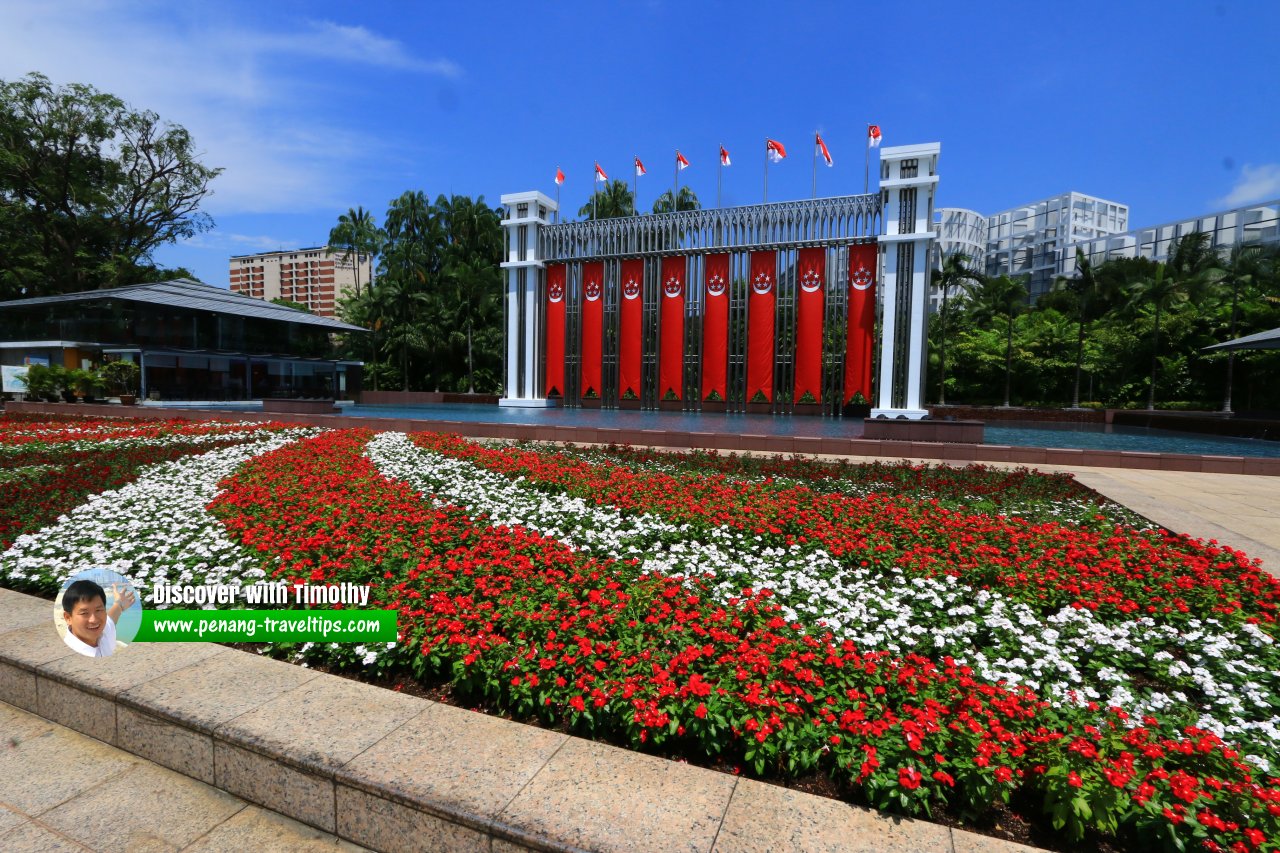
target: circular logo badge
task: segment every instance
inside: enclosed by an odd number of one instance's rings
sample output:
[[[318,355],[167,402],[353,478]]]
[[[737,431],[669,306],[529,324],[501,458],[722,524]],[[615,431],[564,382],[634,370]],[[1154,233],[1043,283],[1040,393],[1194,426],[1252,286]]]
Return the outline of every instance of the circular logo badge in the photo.
[[[717,273],[708,277],[706,284],[706,288],[709,295],[716,296],[722,295],[726,289],[726,282],[724,277]]]
[[[550,302],[555,303],[562,302],[564,295],[564,287],[562,282],[552,282],[548,284],[548,298]]]
[[[858,269],[853,272],[851,283],[853,288],[860,291],[867,290],[873,282],[874,278],[873,272],[867,269],[864,265],[860,265]]]
[[[803,291],[812,293],[821,289],[823,283],[822,278],[814,268],[806,271],[802,278],[800,283]]]
[[[584,286],[584,293],[588,301],[597,301],[600,299],[602,290],[599,280],[588,280]]]
[[[682,292],[682,282],[678,277],[673,276],[664,283],[664,292],[668,297],[675,298],[680,296]]]
[[[633,278],[627,280],[623,285],[622,291],[625,298],[634,300],[639,297],[641,290],[641,285]]]
[[[758,294],[770,294],[773,284],[772,276],[765,272],[760,272],[752,282],[753,290]]]
[[[68,647],[80,654],[89,657],[103,657],[112,655],[131,643],[139,630],[142,613],[142,604],[129,579],[119,573],[105,569],[91,569],[79,573],[67,579],[54,602],[54,620],[61,637]]]

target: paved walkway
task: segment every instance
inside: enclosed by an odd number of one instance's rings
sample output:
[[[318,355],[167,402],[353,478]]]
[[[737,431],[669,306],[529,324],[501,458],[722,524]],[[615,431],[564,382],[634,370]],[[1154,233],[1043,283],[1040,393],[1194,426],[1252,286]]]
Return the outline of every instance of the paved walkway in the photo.
[[[0,701],[0,818],[0,851],[22,851],[202,851],[346,851],[354,853],[365,849],[247,802],[217,789]]]

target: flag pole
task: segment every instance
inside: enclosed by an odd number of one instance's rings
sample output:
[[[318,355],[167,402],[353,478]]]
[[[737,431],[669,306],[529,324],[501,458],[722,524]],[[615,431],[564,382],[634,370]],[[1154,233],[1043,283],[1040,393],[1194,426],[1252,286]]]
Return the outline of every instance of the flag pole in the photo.
[[[599,175],[599,170],[598,163],[596,163],[593,173],[593,184],[592,207],[592,219],[597,220],[597,209],[598,191],[594,184],[599,183],[598,177]]]
[[[724,149],[722,143],[720,143],[720,151],[717,156],[718,165],[717,184],[717,208],[721,208],[722,173],[723,169],[723,153]]]
[[[769,159],[768,154],[769,150],[767,141],[766,146],[766,154],[764,164],[764,194],[763,203],[767,204],[768,169]]]
[[[557,180],[556,185],[556,218],[555,220],[558,224],[560,215],[560,197],[561,185]],[[557,164],[557,176],[560,172],[560,168]]]
[[[812,193],[811,198],[816,199],[816,194],[817,156],[817,140],[818,136],[815,131],[815,143],[813,152],[812,175]]]
[[[679,166],[679,159],[680,153],[677,148],[676,157],[673,166],[673,187],[671,199],[672,199],[672,213],[676,212],[677,208],[677,197]]]
[[[638,202],[638,189],[639,169],[633,164],[633,214],[638,214],[639,207]],[[633,155],[633,160],[638,163],[638,156]]]
[[[871,124],[867,124],[867,133],[865,141],[864,156],[864,194],[869,193],[869,152],[871,139],[870,134]]]

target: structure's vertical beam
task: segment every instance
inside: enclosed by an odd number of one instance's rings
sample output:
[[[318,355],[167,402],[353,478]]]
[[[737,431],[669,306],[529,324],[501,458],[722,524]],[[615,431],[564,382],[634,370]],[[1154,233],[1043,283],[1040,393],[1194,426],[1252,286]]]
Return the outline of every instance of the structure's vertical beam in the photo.
[[[879,382],[872,417],[920,419],[927,416],[924,397],[927,336],[928,264],[933,239],[932,220],[940,143],[880,148],[880,190],[882,195],[881,242],[882,275],[880,288],[881,334],[879,353]]]
[[[505,381],[504,395],[499,404],[505,406],[546,406],[552,404],[544,397],[542,356],[545,341],[544,310],[545,271],[541,254],[542,232],[558,209],[556,202],[538,191],[502,195],[504,218],[501,223],[505,231],[506,258],[501,265],[504,275],[506,316]]]

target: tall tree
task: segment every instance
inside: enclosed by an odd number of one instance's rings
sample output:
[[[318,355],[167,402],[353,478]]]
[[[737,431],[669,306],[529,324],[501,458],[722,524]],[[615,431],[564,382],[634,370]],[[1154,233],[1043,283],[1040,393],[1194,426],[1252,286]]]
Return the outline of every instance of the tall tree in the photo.
[[[635,215],[634,196],[626,181],[616,179],[607,183],[604,188],[593,193],[592,197],[580,208],[578,215],[586,219],[606,219]]]
[[[407,191],[391,202],[385,218],[387,239],[380,265],[382,272],[375,290],[386,288],[385,301],[391,310],[384,326],[386,344],[399,350],[402,391],[410,390],[410,352],[426,352],[438,345],[438,340],[426,333],[418,313],[430,307],[434,286],[438,285],[443,258],[445,235],[438,215],[421,191]]]
[[[1080,408],[1080,388],[1084,354],[1085,330],[1087,321],[1090,299],[1096,297],[1099,289],[1098,281],[1091,263],[1081,248],[1077,246],[1076,255],[1076,275],[1064,283],[1077,298],[1077,325],[1078,329],[1072,403],[1071,408]]]
[[[1247,291],[1274,273],[1279,255],[1274,246],[1266,247],[1256,244],[1234,246],[1223,266],[1222,282],[1231,287],[1231,302],[1228,332],[1228,340],[1236,338],[1239,315],[1239,300],[1242,287]],[[1232,410],[1232,397],[1234,376],[1235,354],[1233,350],[1228,352],[1223,406],[1222,411],[1229,414]]]
[[[377,225],[371,213],[359,206],[339,216],[338,223],[330,232],[328,240],[329,253],[333,254],[337,249],[342,251],[341,257],[344,263],[354,261],[355,285],[355,295],[359,295],[361,291],[360,268],[362,258],[369,258],[371,271],[374,267],[374,260],[387,236]]]
[[[676,199],[676,211],[682,211],[697,210],[701,208],[700,202],[692,189],[683,185],[679,190]],[[652,212],[655,214],[672,213],[672,190],[667,190],[657,197],[652,207]]]
[[[990,323],[1001,317],[1006,321],[1005,380],[1003,406],[1010,407],[1012,373],[1013,327],[1015,317],[1025,309],[1028,292],[1023,281],[1005,276],[983,278],[977,287],[969,291],[966,301],[971,318],[977,323]]]
[[[965,289],[969,283],[979,283],[983,276],[969,267],[970,258],[962,253],[952,253],[944,259],[941,270],[936,274],[934,285],[941,288],[942,296],[940,315],[941,325],[939,341],[940,380],[939,397],[939,405],[946,405],[946,353],[949,295],[953,288]]]
[[[1151,362],[1147,410],[1154,410],[1159,348],[1160,322],[1163,313],[1175,303],[1187,299],[1187,289],[1192,279],[1175,277],[1169,274],[1170,265],[1162,264],[1155,268],[1154,274],[1149,278],[1131,285],[1131,296],[1135,306],[1150,306],[1154,312],[1151,352]]]
[[[213,221],[198,208],[209,192],[209,184],[222,170],[201,165],[191,136],[183,127],[162,121],[155,112],[130,109],[121,99],[80,83],[55,88],[45,76],[33,73],[15,82],[0,81],[0,295],[33,296],[128,284],[156,274],[151,254],[161,246],[211,229]]]

